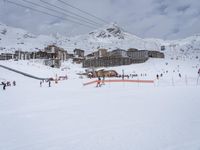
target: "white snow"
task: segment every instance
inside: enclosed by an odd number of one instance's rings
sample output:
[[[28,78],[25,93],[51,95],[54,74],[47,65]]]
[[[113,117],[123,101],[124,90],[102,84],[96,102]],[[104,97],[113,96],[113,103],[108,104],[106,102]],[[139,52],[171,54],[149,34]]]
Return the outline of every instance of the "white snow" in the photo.
[[[29,33],[23,30],[9,27],[0,23],[0,53],[5,51],[12,52],[16,50],[24,50],[29,51],[42,49],[48,44],[56,43],[70,52],[75,48],[85,49],[87,54],[101,47],[111,50],[117,47],[125,49],[131,48],[159,50],[161,45],[166,45],[165,55],[166,59],[150,59],[145,63],[125,66],[104,68],[96,68],[99,69],[115,69],[120,75],[123,70],[125,74],[137,74],[138,76],[130,79],[141,80],[154,80],[154,83],[143,84],[141,83],[107,83],[100,88],[96,88],[94,84],[83,87],[83,83],[94,81],[76,74],[83,73],[85,69],[69,61],[63,63],[60,69],[44,66],[41,60],[21,61],[0,61],[0,64],[42,78],[56,78],[56,76],[68,76],[68,80],[59,81],[58,84],[52,82],[50,88],[47,83],[43,83],[41,88],[39,80],[32,79],[5,69],[0,68],[0,82],[5,81],[16,81],[17,86],[6,87],[5,91],[0,87],[0,150],[200,150],[200,96],[199,92],[200,88],[200,83],[197,72],[200,67],[200,36],[197,35],[183,39],[172,41],[166,41],[159,39],[142,39],[125,32],[116,25],[109,25],[85,35],[81,35],[76,37],[65,37],[58,34],[49,36],[41,35],[37,36]],[[157,74],[163,76],[156,80]]]
[[[132,149],[139,150],[196,150],[200,149],[200,110],[200,93],[199,95],[200,85],[196,84],[197,79],[198,61],[193,61],[161,60],[151,59],[147,63],[134,65],[111,68],[106,69],[115,69],[120,73],[124,68],[125,74],[133,73],[137,73],[140,79],[154,79],[156,84],[118,83],[108,83],[100,88],[96,88],[94,84],[83,87],[83,83],[91,80],[85,78],[81,79],[75,74],[84,71],[80,65],[75,65],[70,62],[64,63],[61,69],[53,69],[42,65],[38,62],[18,61],[1,61],[0,64],[42,77],[67,74],[70,78],[57,84],[52,82],[52,87],[48,87],[48,83],[43,83],[42,87],[39,86],[39,81],[20,75],[4,69],[0,67],[0,78],[11,81],[16,80],[17,86],[7,87],[6,91],[0,90],[0,149],[3,150],[92,150],[120,150],[124,149],[128,150]],[[155,75],[163,73],[163,77],[158,81],[155,79]],[[178,71],[182,73],[182,78],[178,77]],[[186,74],[188,79],[187,84],[185,81]],[[172,85],[172,76],[174,79],[174,85]],[[140,76],[145,73],[148,76]],[[167,69],[169,74],[164,73]]]
[[[15,50],[30,51],[35,51],[41,49],[45,49],[43,48],[50,44],[55,44],[60,47],[64,48],[66,50],[71,54],[75,48],[79,48],[85,50],[87,54],[95,51],[100,48],[106,48],[109,50],[113,50],[117,48],[126,49],[132,48],[136,48],[141,50],[145,49],[150,50],[160,50],[161,45],[165,45],[167,50],[164,51],[165,55],[170,55],[175,53],[179,53],[183,54],[187,57],[188,53],[193,53],[196,57],[196,53],[200,54],[200,36],[196,35],[183,39],[178,40],[170,41],[169,40],[165,41],[161,39],[153,39],[155,38],[147,39],[143,39],[131,34],[126,32],[115,24],[110,24],[103,27],[99,29],[93,31],[87,34],[81,35],[74,37],[66,37],[62,35],[58,34],[52,35],[46,36],[48,35],[34,35],[24,30],[7,26],[1,23],[0,24],[0,52],[14,52]]]

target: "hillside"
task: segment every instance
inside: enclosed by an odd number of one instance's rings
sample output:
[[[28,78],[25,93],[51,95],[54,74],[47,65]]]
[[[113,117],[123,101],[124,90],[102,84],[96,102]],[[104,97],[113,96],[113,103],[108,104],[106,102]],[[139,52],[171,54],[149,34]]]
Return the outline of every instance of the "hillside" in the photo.
[[[31,51],[35,51],[35,50],[43,48],[46,45],[54,41],[54,40],[55,39],[50,36],[41,35],[37,36],[30,33],[22,29],[21,29],[10,27],[0,23],[0,51],[7,51],[12,52],[16,50]]]
[[[200,35],[197,35],[182,39],[171,41],[165,41],[161,39],[143,39],[131,34],[126,32],[115,24],[110,24],[86,34],[73,37],[66,37],[62,35],[58,34],[54,35],[34,35],[24,30],[7,26],[3,24],[0,24],[0,52],[10,51],[11,52],[17,50],[30,51],[34,51],[39,49],[43,49],[46,45],[55,43],[59,46],[65,49],[71,53],[75,48],[85,49],[86,53],[97,50],[99,48],[106,48],[110,50],[117,48],[127,49],[130,48],[144,49],[153,50],[160,50],[160,48],[163,44],[166,47],[165,54],[170,57],[174,56],[179,58],[186,57],[196,58],[198,56],[199,58],[200,46]]]
[[[107,83],[100,88],[95,88],[96,84],[85,86],[81,83],[92,81],[95,79],[78,78],[75,74],[75,72],[83,69],[79,66],[72,66],[72,63],[64,64],[63,69],[51,68],[34,62],[26,61],[1,61],[0,63],[22,71],[43,77],[55,77],[55,75],[68,75],[68,80],[59,81],[57,85],[53,81],[50,88],[45,81],[40,88],[39,81],[0,68],[0,80],[11,81],[16,80],[17,86],[6,87],[6,91],[0,90],[0,117],[1,121],[0,130],[0,145],[1,149],[12,150],[31,150],[35,149],[40,150],[86,150],[90,149],[99,150],[119,150],[126,149],[130,150],[134,149],[143,150],[198,150],[200,147],[200,116],[199,108],[200,106],[200,93],[199,95],[200,86],[196,84],[197,78],[197,68],[191,67],[194,65],[184,61],[179,62],[174,60],[168,61],[168,65],[165,64],[166,60],[160,60],[152,59],[143,64],[115,67],[120,74],[123,68],[126,74],[138,72],[139,76],[132,79],[155,79],[156,73],[163,73],[163,77],[159,80],[155,80],[155,84],[129,83]],[[181,79],[178,75],[179,70],[182,75]],[[145,73],[148,76],[140,76]]]

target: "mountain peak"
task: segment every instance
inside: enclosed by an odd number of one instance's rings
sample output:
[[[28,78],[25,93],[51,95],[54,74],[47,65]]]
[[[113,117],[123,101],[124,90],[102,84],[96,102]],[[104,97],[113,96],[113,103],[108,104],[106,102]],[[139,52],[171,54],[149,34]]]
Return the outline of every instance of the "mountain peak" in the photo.
[[[124,33],[123,29],[119,27],[116,23],[111,23],[109,24],[104,26],[104,27],[89,33],[91,35],[95,36],[97,38],[103,38],[103,39],[107,38],[111,38],[124,39]]]

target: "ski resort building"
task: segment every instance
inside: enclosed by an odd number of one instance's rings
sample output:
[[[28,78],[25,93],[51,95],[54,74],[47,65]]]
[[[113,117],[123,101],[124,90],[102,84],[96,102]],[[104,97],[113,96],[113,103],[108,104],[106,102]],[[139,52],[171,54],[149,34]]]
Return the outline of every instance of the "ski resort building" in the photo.
[[[84,52],[86,51],[79,49],[74,49],[74,57],[72,58],[74,63],[75,63],[79,64],[83,62],[84,58]]]
[[[66,51],[62,48],[58,47],[54,45],[51,45],[47,46],[44,50],[45,55],[46,53],[46,59],[44,60],[44,64],[52,67],[56,67],[59,68],[61,66],[61,62],[67,60],[68,56],[67,58],[68,54],[67,56],[67,51]]]
[[[28,60],[32,58],[31,55],[32,57],[31,53],[32,54],[31,52],[23,51],[15,51],[15,52],[14,56],[15,60]]]
[[[103,67],[116,66],[127,65],[132,64],[132,59],[127,57],[120,57],[122,58],[118,57],[98,57],[100,58],[88,59],[84,60],[83,63],[83,67]]]
[[[122,49],[118,49],[108,52],[106,51],[103,56],[101,55],[100,55],[99,51],[88,54],[83,62],[83,67],[87,67],[85,68],[92,67],[107,67],[114,66],[129,65],[135,63],[143,63],[149,59],[149,57],[158,58],[164,58],[164,53],[159,52],[157,51],[139,50],[132,48],[131,48],[127,51]]]
[[[14,58],[14,54],[10,53],[1,53],[0,56],[0,60],[9,60]]]
[[[44,50],[45,53],[46,51],[48,58],[53,59],[58,59],[62,61],[67,60],[67,51],[66,51],[62,48],[58,47],[54,45],[51,45],[47,46]]]
[[[108,56],[108,52],[107,49],[99,49],[98,52],[98,57],[107,57]]]
[[[78,49],[74,49],[74,55],[75,57],[79,57],[80,59],[80,57],[84,58],[84,50]]]
[[[154,51],[148,51],[148,53],[149,57],[154,58],[164,58],[164,56],[165,58],[164,53],[158,51],[152,50]]]
[[[117,50],[112,50],[114,51],[109,52],[109,56],[112,57],[116,57],[123,58],[128,57],[127,52],[126,50],[120,49],[115,49]]]
[[[132,58],[133,63],[142,63],[148,60],[149,58],[148,54],[148,50],[142,50],[132,49],[128,49],[127,53],[128,57]]]

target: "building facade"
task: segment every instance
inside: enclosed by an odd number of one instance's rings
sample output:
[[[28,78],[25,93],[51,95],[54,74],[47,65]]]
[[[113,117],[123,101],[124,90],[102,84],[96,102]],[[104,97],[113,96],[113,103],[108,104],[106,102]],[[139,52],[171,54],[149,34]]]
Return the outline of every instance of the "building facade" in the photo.
[[[14,54],[10,53],[1,53],[0,56],[0,60],[7,60],[14,59]]]
[[[153,51],[155,50],[151,51],[148,51],[148,56],[152,58],[165,58],[164,53],[157,51]]]
[[[133,63],[141,63],[147,61],[149,59],[148,52],[147,50],[133,50],[135,51],[131,50],[128,50],[127,53],[128,57],[132,58],[133,59]]]
[[[84,55],[84,50],[78,49],[74,49],[74,56],[77,57],[82,57],[83,59]]]

